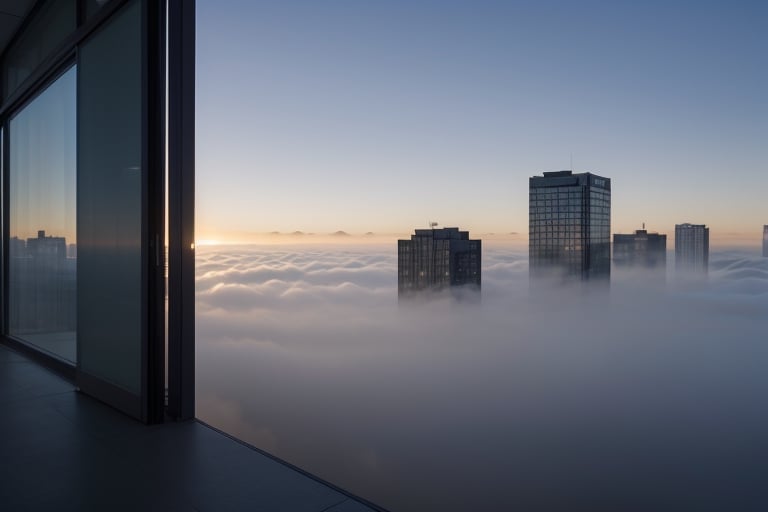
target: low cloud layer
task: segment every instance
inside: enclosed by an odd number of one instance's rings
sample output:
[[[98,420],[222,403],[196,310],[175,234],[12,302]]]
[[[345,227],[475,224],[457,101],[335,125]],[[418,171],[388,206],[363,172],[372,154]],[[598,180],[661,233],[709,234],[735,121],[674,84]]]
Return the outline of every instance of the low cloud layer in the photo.
[[[678,281],[671,267],[666,280],[647,279],[643,274],[615,271],[609,294],[586,294],[577,289],[559,288],[532,294],[528,281],[527,250],[515,245],[484,246],[481,303],[459,303],[448,298],[397,304],[396,252],[391,246],[265,247],[200,247],[197,262],[198,416],[335,483],[394,510],[455,510],[522,507],[573,510],[579,504],[626,509],[625,497],[644,492],[646,509],[673,509],[694,486],[708,484],[697,499],[710,505],[736,491],[740,477],[768,470],[768,453],[760,448],[768,420],[763,398],[768,387],[764,369],[768,354],[768,260],[739,250],[712,253],[709,277],[703,281]],[[740,494],[748,498],[759,491],[748,486]]]

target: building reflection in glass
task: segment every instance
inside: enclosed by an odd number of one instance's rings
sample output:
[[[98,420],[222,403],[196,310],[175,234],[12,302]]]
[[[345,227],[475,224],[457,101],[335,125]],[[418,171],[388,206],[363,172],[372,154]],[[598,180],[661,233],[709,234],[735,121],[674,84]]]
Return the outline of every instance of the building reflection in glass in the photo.
[[[11,117],[9,125],[8,228],[8,335],[73,363],[76,359],[76,232],[76,175],[77,161],[76,134],[76,69],[71,67]]]
[[[23,337],[30,335],[58,332],[74,332],[76,328],[76,259],[68,256],[68,252],[73,253],[77,250],[74,245],[67,248],[65,237],[47,236],[44,230],[40,230],[37,237],[24,240],[14,237],[10,239],[9,250],[10,264],[14,271],[10,273],[10,295],[16,299],[10,302],[10,333]]]

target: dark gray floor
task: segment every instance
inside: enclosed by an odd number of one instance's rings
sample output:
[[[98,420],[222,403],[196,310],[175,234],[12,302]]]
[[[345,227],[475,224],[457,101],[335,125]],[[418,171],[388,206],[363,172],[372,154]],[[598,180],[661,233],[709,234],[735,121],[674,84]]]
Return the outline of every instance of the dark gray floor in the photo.
[[[76,391],[71,384],[5,347],[0,346],[0,510],[189,510],[216,511],[239,510],[264,511],[359,512],[373,510],[347,496],[197,422],[145,426]]]

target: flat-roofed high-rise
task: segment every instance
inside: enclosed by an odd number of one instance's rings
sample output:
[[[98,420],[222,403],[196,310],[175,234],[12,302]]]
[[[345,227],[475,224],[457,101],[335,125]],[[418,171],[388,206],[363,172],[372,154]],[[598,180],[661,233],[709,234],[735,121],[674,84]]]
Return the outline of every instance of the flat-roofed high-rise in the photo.
[[[658,269],[663,272],[666,267],[666,234],[650,233],[643,229],[631,234],[613,234],[613,261],[616,266],[652,269]]]
[[[768,225],[764,225],[763,234],[763,248],[762,253],[763,257],[768,257]]]
[[[709,248],[709,228],[702,224],[683,223],[675,225],[675,251],[676,271],[689,272],[697,272],[706,273],[708,270]]]
[[[470,240],[468,231],[461,231],[455,227],[436,229],[417,229],[409,240],[398,240],[398,291],[401,296],[425,290],[438,291],[445,288],[466,285],[479,291],[481,284],[481,240]]]
[[[529,179],[529,267],[531,277],[576,277],[584,280],[597,278],[607,280],[610,276],[610,230],[611,208],[611,180],[588,172],[575,174],[568,170],[556,172],[544,172],[542,176],[534,176]]]

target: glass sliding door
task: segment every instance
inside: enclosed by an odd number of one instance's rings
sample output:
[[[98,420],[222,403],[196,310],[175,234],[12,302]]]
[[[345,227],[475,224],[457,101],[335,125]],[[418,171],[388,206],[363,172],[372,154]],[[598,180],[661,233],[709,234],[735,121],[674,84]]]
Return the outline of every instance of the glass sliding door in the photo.
[[[0,64],[0,82],[14,81],[15,92],[0,99],[0,126],[3,134],[3,165],[2,316],[1,342],[14,345],[77,379],[79,389],[145,422],[163,421],[165,392],[164,229],[165,210],[166,64],[166,3],[143,0],[84,2],[51,0],[41,4]],[[46,15],[62,8],[81,24],[62,40]],[[55,37],[53,49],[45,42]],[[65,6],[79,6],[77,13]]]
[[[78,91],[78,230],[80,237],[78,267],[79,383],[87,392],[101,397],[134,415],[141,416],[142,374],[142,351],[146,325],[144,292],[143,247],[143,191],[146,169],[142,169],[142,75],[141,2],[133,1],[80,47],[78,59],[79,72]]]
[[[9,311],[8,334],[57,357],[74,363],[76,359],[76,259],[77,255],[76,208],[76,69],[72,66],[25,106],[10,121],[8,282]]]
[[[133,0],[124,5],[78,47],[77,128],[78,174],[77,178],[78,278],[78,384],[82,390],[143,421],[152,422],[162,421],[164,392],[164,302],[163,298],[164,188],[163,114],[164,76],[162,71],[161,25],[162,3]]]

